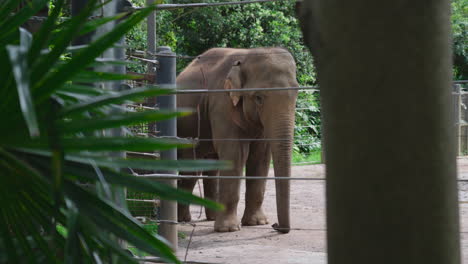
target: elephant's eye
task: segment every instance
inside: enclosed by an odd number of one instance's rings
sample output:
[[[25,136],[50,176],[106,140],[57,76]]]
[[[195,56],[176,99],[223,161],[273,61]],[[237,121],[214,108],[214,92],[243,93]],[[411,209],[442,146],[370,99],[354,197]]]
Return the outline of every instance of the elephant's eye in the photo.
[[[264,97],[260,95],[255,95],[255,101],[257,105],[262,105],[264,100]]]

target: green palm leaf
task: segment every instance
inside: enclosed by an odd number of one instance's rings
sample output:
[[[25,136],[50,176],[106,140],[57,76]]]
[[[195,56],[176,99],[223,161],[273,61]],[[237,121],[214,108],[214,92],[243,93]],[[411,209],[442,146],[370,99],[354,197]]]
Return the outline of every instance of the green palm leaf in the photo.
[[[36,137],[40,134],[33,102],[30,90],[27,58],[29,49],[31,44],[31,37],[30,33],[23,29],[20,29],[20,46],[14,46],[11,45],[7,46],[8,53],[12,67],[13,74],[15,78],[20,102],[21,110],[28,126],[29,132],[31,136]]]
[[[18,27],[43,8],[49,0],[32,0],[22,9],[16,10],[20,0],[0,0],[0,67],[2,102],[0,106],[0,118],[11,128],[0,130],[0,170],[3,174],[0,180],[0,262],[13,263],[136,263],[135,259],[122,248],[118,241],[125,241],[150,254],[156,255],[170,262],[179,263],[164,239],[150,234],[112,196],[122,194],[114,190],[125,187],[133,190],[152,193],[163,199],[172,199],[186,204],[195,203],[214,209],[222,209],[218,204],[170,187],[158,182],[132,176],[123,172],[123,168],[142,168],[162,171],[175,170],[208,170],[225,168],[228,164],[215,161],[175,161],[128,159],[115,157],[115,151],[156,151],[192,146],[192,141],[176,139],[121,137],[104,137],[103,130],[150,121],[154,122],[186,115],[188,111],[183,110],[175,112],[153,110],[144,112],[116,111],[123,108],[119,104],[170,93],[171,90],[148,87],[118,92],[108,91],[86,83],[134,79],[134,76],[91,71],[90,66],[120,64],[124,62],[98,59],[102,52],[110,48],[129,30],[148,15],[155,7],[91,21],[87,19],[100,4],[94,0],[77,16],[65,21],[59,17],[64,6],[64,0],[57,0],[48,17],[33,38]],[[83,34],[88,33],[116,19],[121,19],[120,23],[111,31],[86,46],[70,47],[71,41]],[[88,188],[89,183],[95,187]]]
[[[121,92],[117,93],[107,94],[97,97],[91,99],[87,101],[64,108],[59,114],[62,116],[65,116],[79,113],[95,109],[96,107],[100,107],[105,105],[114,104],[124,103],[128,100],[134,100],[145,97],[162,95],[167,94],[173,92],[168,89],[162,89],[151,87],[142,87],[144,88],[139,88]]]
[[[143,112],[129,113],[117,114],[100,118],[79,119],[71,121],[66,121],[62,122],[58,125],[60,130],[64,133],[72,133],[88,131],[92,131],[100,129],[104,129],[122,126],[126,126],[140,124],[146,122],[151,122],[154,120],[162,120],[180,117],[185,116],[192,112],[183,112],[153,111],[147,111]]]

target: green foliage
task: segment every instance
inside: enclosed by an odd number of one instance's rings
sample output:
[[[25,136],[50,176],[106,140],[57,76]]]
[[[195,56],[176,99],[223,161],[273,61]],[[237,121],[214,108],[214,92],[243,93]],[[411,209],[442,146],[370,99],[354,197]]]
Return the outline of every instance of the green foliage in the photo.
[[[145,224],[143,225],[143,229],[149,233],[154,236],[157,236],[158,230],[158,224],[154,223],[148,223],[150,224]],[[150,256],[145,252],[140,250],[139,249],[132,246],[129,246],[128,249],[136,256],[142,257],[146,256]]]
[[[303,91],[305,92],[299,93],[296,105],[296,113],[295,136],[295,145],[293,146],[293,150],[304,155],[312,155],[314,151],[321,149],[321,129],[320,106],[317,92],[307,91]]]
[[[87,20],[101,1],[90,0],[89,5],[80,15],[65,21],[58,19],[65,1],[56,0],[48,18],[33,36],[19,27],[46,4],[50,0],[35,0],[14,14],[19,0],[3,0],[0,11],[0,68],[2,100],[0,118],[6,127],[0,131],[0,222],[0,263],[137,263],[120,245],[118,240],[127,242],[148,254],[156,255],[170,262],[179,263],[166,243],[143,228],[124,207],[122,196],[124,187],[141,192],[153,193],[162,199],[177,200],[182,203],[196,203],[220,210],[219,204],[202,199],[160,183],[128,175],[117,169],[130,167],[134,168],[166,170],[188,170],[198,166],[202,169],[225,168],[225,164],[213,161],[198,163],[191,161],[171,161],[118,158],[115,153],[126,151],[156,150],[187,146],[187,141],[175,140],[145,139],[125,136],[106,137],[108,130],[130,124],[145,122],[149,119],[156,121],[187,114],[183,112],[170,113],[162,112],[135,113],[118,105],[148,96],[167,93],[164,89],[142,88],[129,91],[113,92],[91,84],[97,80],[106,83],[133,77],[89,70],[93,66],[112,66],[121,62],[97,60],[99,56],[147,16],[151,8],[141,10],[130,14],[110,31],[86,46],[74,50],[69,47],[72,40],[84,33],[83,29],[90,30],[97,29],[102,23]]]
[[[308,153],[310,154],[305,155],[297,151],[293,151],[292,160],[293,164],[298,165],[303,165],[320,164],[322,161],[322,154],[321,150],[315,150]]]
[[[453,37],[454,69],[454,78],[460,80],[468,80],[468,0],[452,0],[452,27]]]
[[[307,86],[316,84],[316,75],[313,67],[312,58],[304,44],[295,14],[295,1],[276,2],[204,8],[195,8],[179,9],[168,11],[159,11],[156,18],[157,22],[157,46],[170,46],[177,54],[196,56],[210,48],[217,47],[249,48],[253,47],[280,46],[287,48],[295,57],[297,64],[297,77],[300,85]],[[306,154],[320,147],[320,109],[318,93],[309,93],[301,92],[298,101],[298,107],[311,107],[311,110],[302,111],[296,115],[297,124],[295,129],[296,145],[295,149],[300,152]],[[454,79],[468,79],[468,0],[452,0],[452,18],[454,65]],[[142,23],[127,35],[127,43],[133,50],[146,50],[146,23]],[[177,67],[179,72],[183,70],[190,61],[185,59],[179,59]],[[137,72],[145,72],[145,65],[139,64],[130,67]],[[131,0],[137,6],[145,6],[145,0]],[[197,1],[189,0],[180,0],[176,3],[191,3]],[[220,2],[216,0],[206,0],[205,2]],[[172,3],[172,1],[165,1],[165,3]]]
[[[167,45],[174,49],[176,53],[195,56],[200,54],[210,48],[215,47],[247,48],[279,46],[287,48],[294,56],[298,65],[298,79],[301,85],[309,85],[315,83],[315,76],[312,64],[312,58],[303,43],[301,34],[295,14],[295,1],[283,1],[267,3],[242,5],[224,6],[214,8],[180,9],[158,13],[158,23],[159,45]],[[177,3],[189,3],[193,1],[184,0]],[[180,62],[182,69],[188,62]],[[217,2],[211,0],[205,2]]]
[[[313,66],[312,57],[303,42],[302,35],[295,14],[295,0],[278,2],[224,6],[209,8],[191,8],[166,11],[159,11],[156,18],[158,46],[170,46],[177,54],[184,55],[197,56],[210,48],[217,47],[246,48],[279,46],[287,49],[294,55],[297,65],[297,78],[300,85],[307,86],[316,85],[316,76]],[[296,143],[303,144],[297,148],[301,152],[306,153],[320,147],[320,120],[318,94],[300,92],[298,107],[306,105],[314,105],[311,110],[301,112],[296,115],[297,125],[308,125],[309,128],[295,130]],[[142,23],[127,35],[127,43],[133,50],[146,50],[146,24]],[[177,68],[180,73],[190,61],[186,59],[178,59]],[[145,65],[141,64],[130,67],[133,71],[145,72]],[[144,6],[145,0],[131,0],[135,6]],[[181,4],[195,2],[188,0],[176,1]],[[202,2],[220,2],[215,0],[208,0]]]

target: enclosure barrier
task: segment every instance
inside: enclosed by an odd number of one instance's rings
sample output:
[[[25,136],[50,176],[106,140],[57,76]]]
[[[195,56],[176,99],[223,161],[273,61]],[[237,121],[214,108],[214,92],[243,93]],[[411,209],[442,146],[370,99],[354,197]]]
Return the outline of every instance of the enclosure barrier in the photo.
[[[147,63],[148,67],[147,74],[154,74],[154,68],[163,67],[160,63],[162,59],[169,58],[174,59],[203,59],[203,56],[193,56],[170,54],[157,53],[154,45],[156,37],[155,33],[154,16],[150,16],[148,20],[148,51],[130,51],[126,58],[135,59]],[[468,133],[463,134],[463,130],[466,125],[464,121],[465,114],[463,113],[465,103],[461,98],[468,93],[463,91],[461,84],[467,84],[464,81],[459,83],[459,89],[454,91],[454,95],[458,100],[456,106],[454,106],[454,113],[457,117],[454,122],[458,129],[459,147],[463,144],[466,147],[460,147],[460,153],[466,153],[462,150],[468,148]],[[245,1],[214,3],[171,4],[161,4],[156,6],[160,10],[168,10],[180,8],[214,7],[219,6],[280,1],[284,0],[256,0],[254,1]],[[134,172],[133,175],[150,179],[157,180],[196,179],[205,179],[209,176],[195,175],[178,175],[177,172],[171,173],[138,173]],[[324,178],[302,177],[267,177],[245,176],[210,176],[209,179],[214,179],[273,180],[279,179],[297,181],[324,181]],[[180,223],[175,219],[166,218],[161,215],[157,221],[149,220],[152,222],[159,223],[167,228],[174,227],[178,225],[191,225],[193,228],[185,256],[187,256],[195,227],[204,225],[189,223]],[[260,90],[264,91],[298,90],[300,92],[320,92],[319,87],[289,87],[283,88],[273,87]],[[173,92],[176,94],[215,93],[229,92],[224,90],[189,89],[187,90],[177,90]],[[162,134],[157,131],[155,126],[149,129],[146,136],[167,138],[168,134]],[[256,138],[236,139],[226,139],[217,139],[218,140],[259,141],[269,141],[288,140],[286,139],[260,139]],[[300,146],[315,145],[303,140],[304,138],[295,137],[294,142],[296,146]],[[154,102],[147,105],[140,105],[141,109],[157,109],[155,102],[150,100],[147,102]],[[203,141],[215,141],[212,139],[194,138],[196,139],[185,139],[195,143]],[[296,107],[296,111],[313,111],[313,107],[305,107]],[[155,204],[160,200],[154,199],[142,199],[143,203],[151,203]],[[259,89],[253,87],[248,89],[234,90],[229,91],[258,91]],[[312,125],[308,126],[296,126],[296,129],[312,128]],[[154,0],[147,0],[147,4],[152,4]],[[248,227],[252,228],[265,229],[265,227]],[[308,230],[306,229],[298,229],[292,228],[292,230]],[[172,243],[173,247],[176,247],[176,243]],[[298,164],[305,164],[303,163],[293,163],[293,165]],[[147,155],[155,155],[152,152]],[[177,138],[174,134],[172,138]],[[133,198],[131,201],[138,200]],[[140,133],[141,136],[146,133]],[[462,138],[466,139],[463,142]]]
[[[468,81],[455,81],[453,87],[453,108],[454,126],[458,143],[457,155],[463,155],[468,154],[468,92],[465,86],[468,82]],[[163,71],[167,69],[163,61],[175,61],[175,59],[190,59],[201,58],[197,56],[178,55],[170,52],[165,53],[157,52],[155,45],[156,41],[154,20],[155,21],[154,11],[147,19],[148,25],[148,51],[134,51],[131,55],[127,55],[127,58],[136,59],[141,61],[147,63],[147,75],[154,75],[156,68]],[[213,179],[272,180],[313,181],[324,181],[324,178],[302,177],[268,177],[246,176],[214,176],[190,175],[178,175],[177,172],[157,173],[141,173],[133,172],[133,175],[150,179],[159,180],[171,180],[172,184],[177,179]],[[188,8],[213,7],[227,5],[236,5],[280,1],[284,0],[254,0],[252,1],[239,1],[216,3],[168,4],[163,4],[157,5],[157,10],[168,10],[180,8]],[[159,124],[160,131],[158,132],[154,124],[150,125],[145,133],[136,133],[137,135],[155,137],[159,134],[176,138],[176,133],[172,132],[175,128],[173,121],[166,129],[163,124]],[[204,225],[189,223],[180,223],[174,218],[173,214],[169,213],[170,216],[165,216],[161,211],[160,219],[152,222],[161,223],[161,230],[170,229],[177,225],[192,225],[194,228],[190,237],[190,242],[196,226],[202,226]],[[129,108],[148,110],[153,110],[161,108],[175,109],[175,105],[173,101],[167,104],[159,100],[159,106],[153,99],[149,99],[145,105],[130,104],[125,106]],[[127,152],[128,155],[139,155],[146,156],[150,158],[174,159],[174,151],[170,152],[154,153],[145,153]],[[300,92],[320,92],[319,87],[311,87],[261,88],[262,91],[298,90]],[[190,90],[176,90],[172,98],[177,94],[214,93],[228,92],[225,90],[188,89]],[[141,202],[153,205],[158,205],[160,201],[156,199],[138,199],[126,198],[130,202]],[[219,140],[258,141],[270,141],[289,140],[287,139],[262,139],[253,138],[249,139],[215,139]],[[229,92],[237,91],[258,91],[258,88],[241,89],[231,90]],[[161,79],[157,79],[159,84],[175,84],[175,76],[173,81],[166,82]],[[314,109],[308,107],[297,107],[295,111],[309,111]],[[202,141],[215,141],[212,139],[201,139],[188,139],[195,143]],[[306,143],[301,143],[302,138],[295,137],[296,145],[309,145]],[[43,21],[47,17],[35,16],[30,20]],[[169,238],[175,249],[178,241]],[[90,20],[102,18],[102,15],[89,17]],[[158,261],[161,259],[155,258],[153,259],[140,259],[146,261]],[[144,216],[150,218],[154,218],[154,213]],[[148,5],[153,4],[154,0],[147,0]],[[459,182],[468,182],[466,179],[459,179]],[[172,228],[172,236],[174,233],[177,240],[177,234]],[[249,227],[247,228],[266,229],[261,227]],[[166,76],[160,72],[158,78]],[[310,126],[296,126],[296,128],[304,128]],[[308,230],[306,229],[298,229],[292,228],[292,230]],[[186,257],[189,249],[189,245],[186,252]],[[164,207],[164,201],[162,201],[162,207]],[[147,80],[150,84],[153,81]]]
[[[214,176],[192,175],[179,175],[176,173],[154,173],[142,174],[134,173],[133,175],[154,180],[166,180],[189,179],[223,179],[262,180],[275,180],[279,179],[283,180],[304,181],[324,181],[324,178],[300,177],[267,177],[245,176]],[[271,92],[287,90],[297,90],[300,92],[305,92],[316,93],[321,91],[318,86],[308,86],[306,87],[281,87],[259,88],[250,88],[230,90],[229,91],[222,89],[217,90],[197,89],[174,90],[174,94],[224,93],[235,91],[269,91]],[[459,100],[454,103],[454,109],[459,109],[458,113],[459,117],[455,123],[456,126],[463,127],[466,125],[463,119],[467,115],[463,113],[463,109],[466,109],[464,101],[460,99],[467,94],[462,87],[467,82],[454,82],[454,87],[459,87],[453,92],[454,97],[459,98]],[[276,141],[287,140],[289,139],[273,138],[245,138],[239,139],[227,138],[219,139],[197,138],[184,138],[172,137],[175,139],[188,140],[195,144],[202,141]],[[162,225],[172,226],[181,225],[185,225],[188,223],[180,223],[175,220],[161,217],[159,220],[149,220],[149,222],[158,223]],[[188,56],[166,55],[159,56],[159,54],[154,54],[155,57],[166,58],[189,58]],[[296,145],[308,145],[301,142],[302,137],[295,137],[294,140]],[[313,110],[309,107],[296,107],[296,111]],[[462,137],[466,142],[467,135],[458,134],[459,142],[463,142]],[[155,203],[159,200],[144,200],[148,203]],[[204,226],[199,224],[195,225],[191,224],[195,230],[196,226]],[[468,180],[461,179],[460,182],[468,182]],[[156,109],[149,107],[144,107],[147,109]],[[166,135],[160,138],[167,138]],[[268,227],[263,227],[262,229],[266,228],[271,229]],[[193,59],[198,57],[189,57]],[[152,136],[158,138],[158,136],[154,135]],[[305,229],[297,229],[303,231]],[[188,246],[186,250],[190,250]],[[293,163],[296,164],[303,164],[301,163]]]
[[[468,81],[455,81],[453,84],[453,93],[452,91],[453,99],[453,112],[454,128],[457,140],[457,155],[463,156],[468,154],[468,92],[466,87],[465,87],[468,83]]]
[[[159,63],[156,73],[156,83],[161,87],[172,89],[175,89],[176,79],[176,59],[173,57],[164,57],[158,59]],[[161,203],[160,218],[172,221],[177,221],[177,204],[175,201],[163,200]],[[177,234],[177,229],[173,226],[169,226],[162,222],[159,231],[160,235],[167,239],[171,244],[175,252],[177,249],[177,243],[178,239]],[[176,118],[159,122],[157,125],[160,131],[160,134],[169,137],[173,137],[177,136],[177,127]],[[157,97],[157,101],[160,108],[172,111],[176,111],[176,95],[174,94]],[[172,149],[170,150],[162,151],[160,154],[162,160],[177,160],[177,149]],[[173,54],[169,47],[159,47],[157,50],[159,54],[165,54],[169,55]],[[172,187],[177,188],[177,181],[174,179],[167,179],[162,182]],[[175,171],[166,172],[174,174],[178,172]]]
[[[192,175],[165,174],[161,173],[143,174],[134,173],[135,176],[156,180],[166,180],[170,179],[174,180],[179,179],[230,179],[253,180],[275,180],[279,179],[283,180],[302,181],[324,181],[324,178],[304,177],[270,177],[248,176],[214,176]],[[193,143],[204,141],[276,141],[287,140],[289,139],[275,138],[249,138],[235,139],[231,138],[215,139],[193,138],[183,138],[173,137],[174,139],[187,140],[191,141]],[[268,90],[272,92],[284,90],[294,90],[316,92],[320,91],[318,87],[315,86],[311,87],[292,87],[280,88],[276,87],[268,88],[247,88],[250,91]],[[192,232],[198,227],[206,227],[208,225],[188,223],[180,223],[176,220],[161,218],[158,220],[149,220],[149,222],[158,223],[162,225],[172,226],[181,225],[191,225],[193,228]],[[174,94],[215,93],[229,92],[225,90],[213,90],[197,89],[195,90],[175,90]],[[459,95],[468,95],[468,92],[462,92],[461,85],[457,84],[460,90]],[[298,107],[296,111],[309,110],[310,108]],[[246,228],[269,229],[271,227],[248,227]],[[292,228],[292,230],[303,231],[307,231],[308,229],[299,229]],[[463,104],[456,104],[456,108],[463,108]],[[159,200],[147,200],[146,202],[151,203],[151,202],[155,203]],[[468,182],[468,180],[460,179],[459,182]],[[464,124],[460,120],[457,125]],[[190,235],[189,242],[193,238]],[[190,247],[188,245],[186,255]],[[302,139],[296,137],[293,139]],[[160,137],[164,139],[168,137]],[[455,92],[454,95],[458,95]]]

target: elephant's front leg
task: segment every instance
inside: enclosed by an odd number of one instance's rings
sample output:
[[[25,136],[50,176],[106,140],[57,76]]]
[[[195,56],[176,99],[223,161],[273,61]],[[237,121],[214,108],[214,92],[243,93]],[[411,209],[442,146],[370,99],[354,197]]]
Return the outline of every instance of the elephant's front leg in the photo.
[[[268,220],[262,208],[264,197],[266,182],[264,179],[254,179],[250,180],[246,180],[246,188],[245,199],[246,207],[242,219],[242,225],[248,226],[268,224]],[[252,176],[267,177],[271,158],[271,156],[269,145],[266,141],[258,141],[252,143],[250,147],[248,159],[246,165],[246,176]]]
[[[240,231],[240,223],[237,217],[237,206],[239,201],[240,189],[240,179],[219,179],[219,202],[225,206],[225,210],[220,212],[217,214],[214,226],[215,231],[220,232],[225,232]],[[248,151],[248,145],[244,144],[239,144],[239,142],[230,142],[219,147],[218,152],[220,160],[229,160],[233,162],[233,169],[229,170],[220,171],[220,176],[242,176],[245,163]]]

